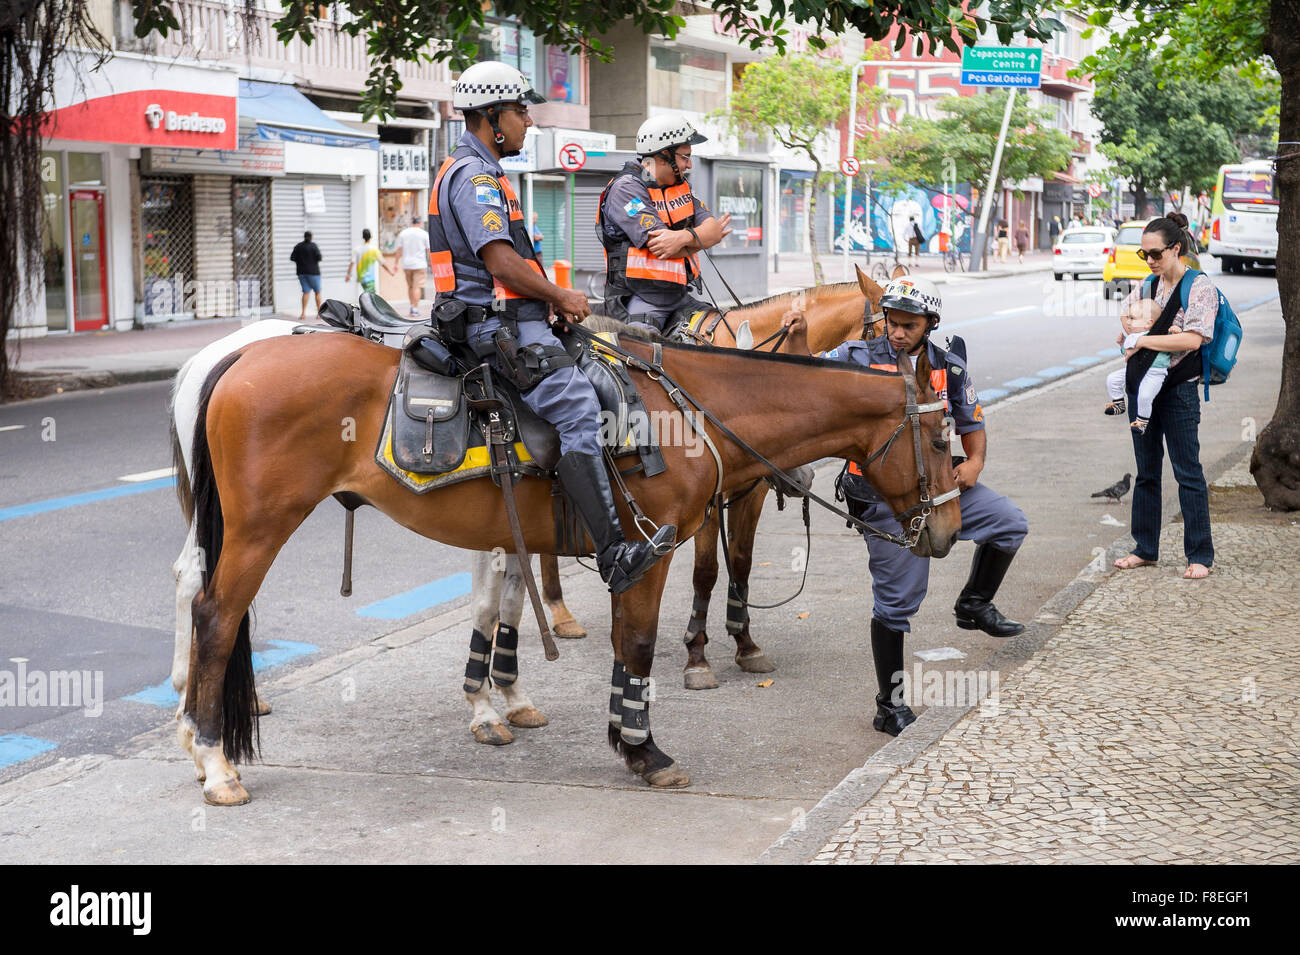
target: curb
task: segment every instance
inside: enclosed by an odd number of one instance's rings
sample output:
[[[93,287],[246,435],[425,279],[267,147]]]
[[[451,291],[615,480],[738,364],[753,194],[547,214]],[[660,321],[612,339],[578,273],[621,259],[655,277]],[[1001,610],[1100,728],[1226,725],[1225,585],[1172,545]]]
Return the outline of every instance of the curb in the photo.
[[[850,772],[842,781],[758,857],[757,864],[802,865],[811,862],[830,838],[898,772],[936,744],[955,724],[982,704],[980,699],[965,707],[930,707],[907,730],[872,755],[863,766]],[[1061,629],[1069,615],[1102,584],[1117,572],[1110,563],[1130,550],[1134,539],[1127,535],[1113,543],[1104,555],[1088,564],[1077,576],[1047,601],[1021,634],[1013,638],[990,658],[985,667],[1005,674],[1030,659]],[[1251,452],[1254,442],[1243,442],[1206,470],[1208,487]],[[1100,570],[1093,570],[1100,560]]]
[[[0,404],[16,404],[74,391],[106,389],[123,385],[173,379],[181,366],[176,364],[118,371],[90,371],[68,372],[33,370],[15,373],[15,383],[22,383],[27,391],[20,397],[0,398]]]

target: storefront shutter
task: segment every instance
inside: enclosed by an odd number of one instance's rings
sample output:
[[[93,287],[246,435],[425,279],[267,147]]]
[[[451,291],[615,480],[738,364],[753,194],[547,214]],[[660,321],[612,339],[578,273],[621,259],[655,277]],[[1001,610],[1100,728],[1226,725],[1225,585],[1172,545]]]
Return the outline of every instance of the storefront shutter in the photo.
[[[543,262],[549,273],[552,268],[555,258],[563,256],[565,237],[560,231],[560,210],[564,197],[563,187],[558,183],[535,182],[533,189],[534,210],[537,214],[537,230],[543,234],[542,253]]]
[[[287,176],[274,181],[272,190],[273,218],[272,224],[275,268],[276,308],[282,312],[297,311],[300,293],[295,268],[288,258],[293,248],[302,239],[304,231],[311,231],[322,256],[321,269],[324,297],[355,301],[356,284],[343,282],[354,247],[361,243],[360,228],[353,229],[351,217],[351,185],[339,179],[309,176]],[[322,185],[326,214],[306,214],[302,190],[305,185]]]

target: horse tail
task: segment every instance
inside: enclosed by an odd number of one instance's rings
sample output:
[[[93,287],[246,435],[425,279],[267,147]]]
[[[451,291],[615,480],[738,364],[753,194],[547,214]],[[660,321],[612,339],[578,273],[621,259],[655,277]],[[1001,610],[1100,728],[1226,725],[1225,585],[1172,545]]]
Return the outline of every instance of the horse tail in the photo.
[[[207,436],[206,418],[211,395],[221,377],[241,357],[239,352],[222,358],[207,376],[200,395],[191,459],[193,476],[192,497],[196,539],[204,559],[204,589],[196,599],[196,603],[206,595],[206,587],[215,571],[223,545],[224,521]],[[222,743],[225,756],[235,764],[259,754],[260,741],[251,644],[250,612],[246,612],[240,621],[235,644],[227,664],[223,687]]]
[[[190,357],[180,369],[174,381],[168,406],[170,442],[176,481],[175,488],[178,500],[187,524],[193,523],[193,498],[191,481],[185,464],[184,451],[180,442],[176,419],[176,399],[182,383],[194,359]]]

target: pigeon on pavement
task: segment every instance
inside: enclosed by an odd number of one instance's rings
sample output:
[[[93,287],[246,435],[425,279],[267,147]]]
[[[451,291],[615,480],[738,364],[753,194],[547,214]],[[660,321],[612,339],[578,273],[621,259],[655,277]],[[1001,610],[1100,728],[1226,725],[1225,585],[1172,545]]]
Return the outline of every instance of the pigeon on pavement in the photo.
[[[1101,497],[1119,504],[1125,494],[1127,494],[1131,486],[1131,473],[1126,473],[1123,478],[1107,488],[1092,494],[1091,497],[1096,498]]]

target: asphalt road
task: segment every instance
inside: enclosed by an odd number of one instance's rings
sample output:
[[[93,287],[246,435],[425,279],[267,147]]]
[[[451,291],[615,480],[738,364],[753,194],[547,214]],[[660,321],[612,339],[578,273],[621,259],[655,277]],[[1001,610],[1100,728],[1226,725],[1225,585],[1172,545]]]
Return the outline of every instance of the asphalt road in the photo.
[[[171,565],[184,538],[184,526],[168,480],[154,473],[170,467],[166,407],[169,385],[161,382],[63,395],[0,408],[0,642],[0,667],[103,672],[103,717],[87,721],[77,708],[0,706],[0,737],[17,733],[54,744],[45,753],[0,752],[0,781],[60,756],[106,751],[170,716],[169,681],[174,614]],[[325,658],[465,602],[465,553],[413,536],[371,509],[358,512],[353,597],[339,597],[343,510],[328,500],[313,514],[281,553],[260,592],[254,642],[264,669],[276,673]],[[1114,354],[1117,306],[1101,299],[1099,280],[1054,282],[1051,273],[989,280],[962,279],[944,286],[945,318],[940,334],[965,337],[976,382],[986,402],[1086,368]],[[1215,281],[1239,308],[1277,293],[1272,273],[1230,277],[1213,271]],[[675,642],[680,623],[673,619],[661,643]],[[721,636],[722,600],[717,599],[713,615]],[[1104,401],[1099,379],[1095,401]]]

